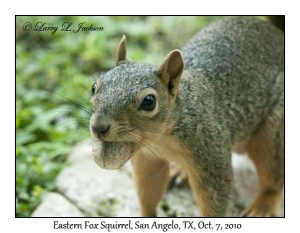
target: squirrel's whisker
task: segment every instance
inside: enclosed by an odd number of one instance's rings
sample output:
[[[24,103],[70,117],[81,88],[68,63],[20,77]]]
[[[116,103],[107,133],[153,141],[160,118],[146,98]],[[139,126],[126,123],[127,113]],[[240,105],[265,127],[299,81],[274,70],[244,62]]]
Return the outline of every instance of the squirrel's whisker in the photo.
[[[151,141],[156,143],[157,144],[170,151],[174,153],[174,155],[178,155],[179,157],[183,159],[187,162],[188,162],[190,161],[186,159],[184,155],[181,154],[177,151],[169,147],[169,146],[162,143],[158,140],[153,138],[153,137],[146,135],[139,134],[138,132],[133,132],[138,135],[146,138]]]
[[[140,144],[148,149],[156,158],[162,162],[166,162],[166,164],[158,173],[153,176],[152,175],[152,179],[156,178],[164,170],[169,164],[171,162],[166,159],[168,158],[165,158],[163,154],[162,154],[154,147],[149,144],[141,142],[138,142],[134,137],[134,135],[130,135],[126,134],[126,136],[130,139],[131,139],[135,140],[136,143]],[[159,153],[160,156],[159,156],[151,150],[150,150],[149,146],[151,146],[155,151]],[[149,159],[145,154],[143,150],[143,147],[141,147],[142,152],[144,156],[148,161]],[[175,168],[170,166],[169,169],[169,174],[171,175],[172,168],[174,170]]]
[[[147,148],[150,152],[160,160],[162,159],[160,158],[162,158],[166,159],[163,154],[160,153],[157,149],[150,145],[137,140],[134,134],[135,133],[130,134],[130,137],[134,140],[136,141],[134,142],[142,145]],[[156,156],[158,155],[153,151],[154,150],[161,156]],[[152,151],[149,147],[149,146],[153,149]]]

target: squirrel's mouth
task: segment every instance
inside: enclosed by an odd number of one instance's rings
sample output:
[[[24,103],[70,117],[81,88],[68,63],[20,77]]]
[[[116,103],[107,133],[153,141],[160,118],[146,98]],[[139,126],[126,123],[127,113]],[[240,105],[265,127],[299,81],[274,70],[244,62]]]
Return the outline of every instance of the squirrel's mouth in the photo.
[[[102,168],[110,170],[115,169],[117,169],[123,166],[130,158],[132,153],[133,147],[133,142],[107,142],[102,140],[96,139],[94,140],[93,149],[93,154],[95,162]]]

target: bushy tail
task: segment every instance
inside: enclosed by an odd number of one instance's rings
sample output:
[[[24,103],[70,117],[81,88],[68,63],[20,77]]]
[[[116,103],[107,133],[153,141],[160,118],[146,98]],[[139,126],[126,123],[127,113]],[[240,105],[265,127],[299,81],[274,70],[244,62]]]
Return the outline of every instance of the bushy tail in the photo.
[[[277,27],[281,29],[284,33],[285,29],[285,16],[283,15],[277,15],[275,16],[266,16],[267,20]]]

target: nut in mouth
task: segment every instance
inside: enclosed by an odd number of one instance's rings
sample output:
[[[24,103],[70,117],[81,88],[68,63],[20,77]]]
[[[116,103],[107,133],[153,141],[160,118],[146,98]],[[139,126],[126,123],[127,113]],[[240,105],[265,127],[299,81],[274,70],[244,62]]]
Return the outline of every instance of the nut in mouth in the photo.
[[[121,167],[130,159],[132,150],[133,148],[133,142],[107,142],[102,140],[96,139],[94,140],[93,149],[93,154],[95,162],[102,168],[110,170],[117,169]]]

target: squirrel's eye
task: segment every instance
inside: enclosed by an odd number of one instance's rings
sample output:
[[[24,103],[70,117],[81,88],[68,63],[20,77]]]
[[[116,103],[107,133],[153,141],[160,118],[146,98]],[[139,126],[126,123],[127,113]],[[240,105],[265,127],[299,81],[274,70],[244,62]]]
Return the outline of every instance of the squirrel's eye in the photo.
[[[152,111],[155,108],[156,104],[156,100],[154,95],[147,95],[144,99],[140,107],[140,109],[148,111]]]
[[[92,90],[92,94],[93,96],[97,87],[97,85],[98,84],[94,83],[91,90]]]

